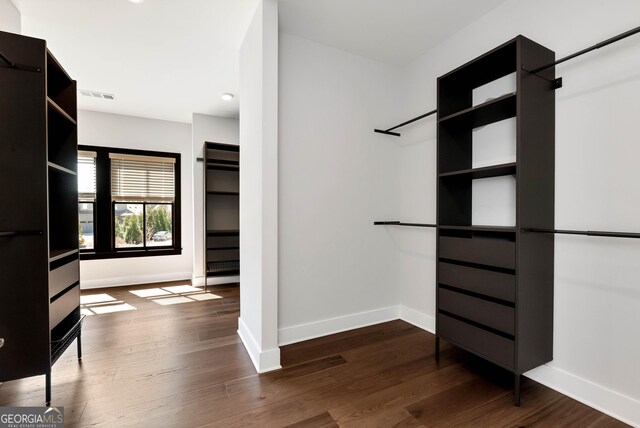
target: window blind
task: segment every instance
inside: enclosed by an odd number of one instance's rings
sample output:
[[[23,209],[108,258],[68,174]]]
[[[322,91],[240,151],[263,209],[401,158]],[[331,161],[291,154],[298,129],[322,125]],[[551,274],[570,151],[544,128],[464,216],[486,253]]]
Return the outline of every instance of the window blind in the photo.
[[[132,155],[110,153],[111,167],[111,188],[112,200],[118,202],[173,202],[175,198],[175,158]]]
[[[78,151],[78,194],[80,202],[94,202],[96,197],[96,152],[82,151]]]

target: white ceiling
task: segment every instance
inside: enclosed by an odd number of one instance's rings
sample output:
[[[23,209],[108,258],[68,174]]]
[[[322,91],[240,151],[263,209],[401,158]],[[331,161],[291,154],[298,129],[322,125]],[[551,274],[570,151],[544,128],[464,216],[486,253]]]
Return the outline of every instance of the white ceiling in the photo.
[[[47,39],[48,47],[78,84],[77,88],[115,94],[115,101],[78,96],[78,107],[83,109],[191,123],[193,112],[221,116],[238,117],[238,79],[239,47],[257,4],[257,0],[147,0],[140,4],[133,4],[126,0],[13,0],[22,15],[22,34]],[[219,95],[224,92],[234,93],[237,97],[231,101],[222,101]]]
[[[82,89],[116,95],[115,101],[78,96],[78,107],[83,109],[191,123],[193,112],[226,117],[237,117],[239,101],[238,86],[239,46],[259,0],[146,0],[138,5],[125,0],[13,0],[22,13],[22,34],[46,39],[50,49]],[[449,36],[506,0],[280,0],[280,30],[395,66],[404,66]],[[219,99],[222,92],[231,92],[237,96],[230,102]]]
[[[280,0],[280,30],[398,67],[403,67],[442,41],[507,0]]]

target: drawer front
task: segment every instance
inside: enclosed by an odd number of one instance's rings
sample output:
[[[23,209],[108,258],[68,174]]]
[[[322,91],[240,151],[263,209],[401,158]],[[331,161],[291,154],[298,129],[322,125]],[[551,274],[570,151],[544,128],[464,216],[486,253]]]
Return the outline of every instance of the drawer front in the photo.
[[[438,288],[438,299],[439,309],[484,325],[508,334],[514,335],[514,308],[484,300],[446,289]]]
[[[439,257],[444,258],[510,269],[515,269],[515,242],[489,239],[475,238],[440,237],[439,242]]]
[[[71,285],[79,281],[79,260],[73,260],[73,261],[57,268],[49,273],[49,297],[52,298]]]
[[[509,369],[514,369],[514,341],[497,335],[450,317],[442,314],[438,314],[438,327],[437,335],[446,340],[450,340],[455,344],[460,346],[480,356]]]
[[[49,328],[52,329],[56,326],[75,309],[80,305],[80,286],[78,285],[68,291],[50,304],[49,316],[50,322]]]
[[[515,277],[514,275],[447,263],[443,262],[439,262],[439,283],[477,293],[509,302],[515,302]]]

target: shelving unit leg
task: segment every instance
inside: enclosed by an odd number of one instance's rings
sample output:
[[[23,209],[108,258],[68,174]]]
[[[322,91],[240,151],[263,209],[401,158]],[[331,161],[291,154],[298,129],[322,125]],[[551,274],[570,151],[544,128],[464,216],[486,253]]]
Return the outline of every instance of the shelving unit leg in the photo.
[[[81,330],[77,337],[77,353],[78,361],[81,361],[82,359],[82,354],[81,335]]]
[[[436,335],[435,342],[435,358],[436,362],[439,362],[440,358],[440,338],[437,336]]]
[[[51,402],[51,377],[52,371],[50,366],[46,373],[46,377],[45,381],[46,385],[45,387],[46,395],[45,404],[47,407],[50,406]]]
[[[514,373],[514,402],[515,406],[519,407],[520,405],[521,380],[521,375],[516,373],[515,375]]]

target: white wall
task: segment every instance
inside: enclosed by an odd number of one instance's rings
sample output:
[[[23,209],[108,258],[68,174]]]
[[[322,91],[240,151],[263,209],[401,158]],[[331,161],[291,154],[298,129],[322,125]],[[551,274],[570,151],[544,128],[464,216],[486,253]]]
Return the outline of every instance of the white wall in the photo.
[[[240,216],[241,299],[241,313],[238,332],[258,371],[263,372],[280,368],[280,355],[277,341],[278,291],[278,31],[277,0],[261,0],[243,41],[240,52]]]
[[[204,181],[204,163],[196,161],[196,158],[203,157],[204,153],[203,149],[205,142],[215,142],[239,145],[239,123],[238,119],[218,117],[193,113],[192,127],[193,175],[193,189],[194,239],[193,278],[194,285],[204,285],[206,277],[204,262]],[[210,284],[215,283],[237,282],[240,278],[236,277],[226,277],[221,281],[211,281],[215,278],[208,279]]]
[[[555,298],[554,361],[527,374],[537,380],[628,422],[640,425],[640,310],[640,242],[630,240],[557,235],[555,250]],[[563,229],[630,231],[640,232],[640,171],[636,166],[640,153],[636,129],[640,102],[640,34],[557,67],[557,75],[564,77],[564,87],[556,91],[556,228]],[[517,35],[522,34],[554,50],[559,58],[635,27],[640,15],[640,3],[634,0],[606,1],[552,0],[537,1],[510,0],[422,56],[404,71],[406,111],[407,119],[436,106],[436,77]],[[400,167],[403,199],[399,213],[402,218],[435,220],[435,128],[433,118],[404,129]],[[401,254],[399,281],[403,284],[401,303],[431,318],[435,315],[433,253],[426,251],[419,256]],[[424,232],[412,231],[401,244],[413,243],[421,248],[435,248],[434,236]]]
[[[135,258],[111,259],[81,261],[82,289],[186,279],[191,279],[193,270],[193,221],[192,182],[194,157],[191,140],[191,125],[182,123],[79,110],[78,115],[78,142],[82,145],[89,145],[180,153],[181,157],[181,209],[182,255]]]
[[[373,128],[389,126],[403,118],[397,108],[403,96],[399,92],[399,70],[386,65],[294,36],[281,33],[280,43],[279,138],[279,242],[280,248],[279,259],[279,343],[285,344],[398,317],[399,294],[394,245],[396,230],[373,225],[373,221],[393,219],[398,213],[399,191],[398,163],[399,147],[394,138],[373,133]]]
[[[21,15],[19,11],[16,7],[11,0],[0,0],[0,31],[4,31],[19,34],[21,34]]]

